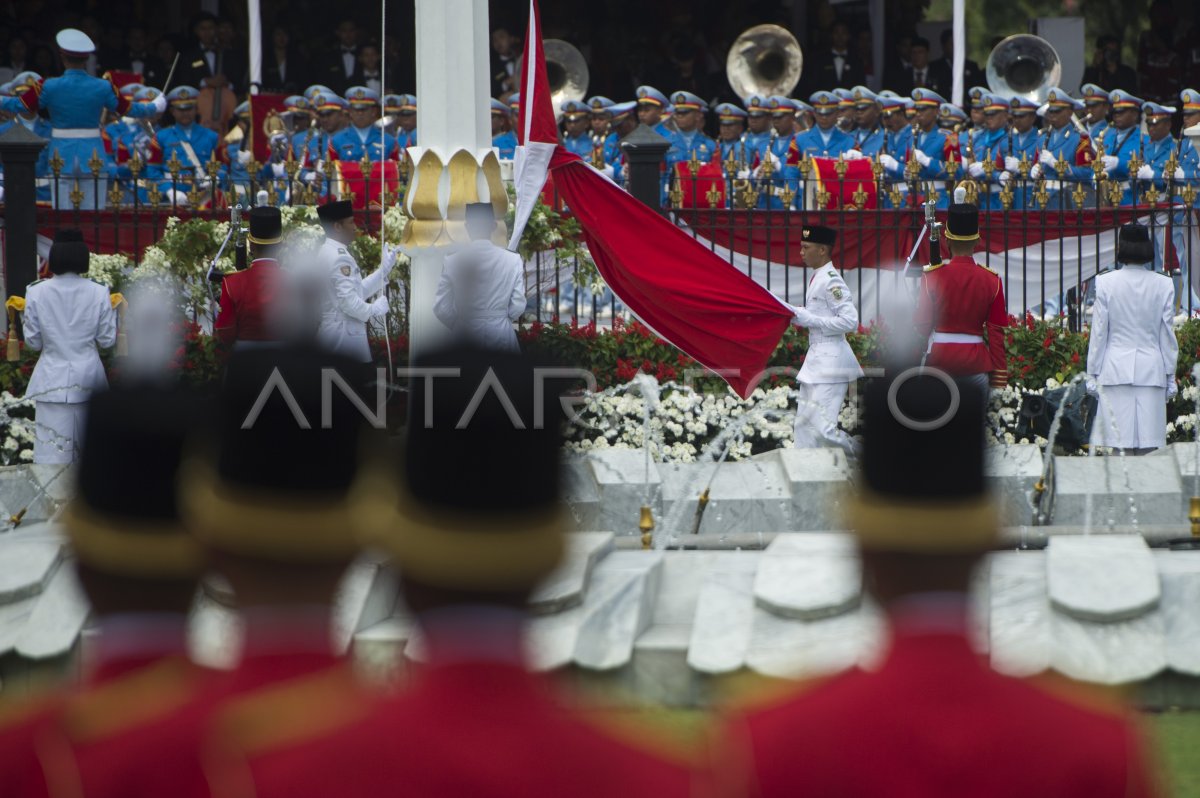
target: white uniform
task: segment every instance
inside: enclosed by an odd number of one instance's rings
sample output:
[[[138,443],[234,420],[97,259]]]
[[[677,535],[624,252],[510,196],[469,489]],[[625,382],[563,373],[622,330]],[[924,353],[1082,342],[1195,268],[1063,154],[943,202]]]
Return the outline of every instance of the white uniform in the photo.
[[[512,325],[524,311],[526,306],[524,265],[520,256],[485,240],[472,242],[457,253],[447,256],[436,292],[434,312],[438,319],[456,334],[484,347],[507,351],[519,351],[519,344]]]
[[[1135,266],[1127,266],[1101,275],[1096,280],[1096,295],[1091,326],[1087,365],[1088,377],[1103,388],[1092,434],[1092,444],[1130,449],[1158,448],[1165,445],[1166,401],[1174,392],[1178,345],[1173,326],[1174,288],[1170,277]]]
[[[42,353],[34,368],[25,396],[36,400],[36,434],[34,452],[34,463],[70,463],[76,458],[75,442],[80,437],[86,403],[92,391],[108,386],[98,349],[112,347],[117,338],[116,317],[107,288],[79,275],[67,273],[29,285],[24,314],[25,344]]]
[[[328,294],[322,309],[322,316],[318,332],[318,339],[322,346],[360,362],[370,362],[371,358],[367,335],[367,320],[387,315],[388,305],[383,297],[371,302],[366,301],[383,289],[389,270],[383,266],[364,278],[353,256],[345,245],[327,238],[322,245],[319,258],[325,267],[328,279]]]
[[[857,444],[836,425],[850,383],[864,374],[845,336],[858,328],[859,319],[850,290],[831,262],[816,271],[810,282],[805,307],[797,307],[794,323],[809,329],[809,348],[798,378],[799,402],[794,429],[796,448],[840,447],[849,454],[857,454]]]

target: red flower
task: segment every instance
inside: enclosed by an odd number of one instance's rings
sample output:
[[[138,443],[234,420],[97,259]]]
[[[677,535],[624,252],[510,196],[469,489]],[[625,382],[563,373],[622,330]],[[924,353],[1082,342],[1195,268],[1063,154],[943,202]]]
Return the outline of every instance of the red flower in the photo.
[[[617,361],[616,374],[617,379],[622,382],[627,382],[633,379],[636,375],[637,371],[629,361],[618,357]]]
[[[1080,361],[1080,356],[1078,352],[1074,352],[1071,356],[1071,362],[1074,364],[1078,364]]]

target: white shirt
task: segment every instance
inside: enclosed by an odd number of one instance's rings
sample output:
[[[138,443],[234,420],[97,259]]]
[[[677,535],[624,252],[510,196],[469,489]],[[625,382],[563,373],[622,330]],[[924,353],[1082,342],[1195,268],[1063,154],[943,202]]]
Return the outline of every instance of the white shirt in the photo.
[[[434,312],[438,319],[453,331],[479,345],[507,351],[519,351],[519,345],[512,324],[524,312],[526,305],[524,265],[521,256],[486,241],[473,241],[460,251],[446,257],[436,294]]]
[[[79,275],[68,273],[31,284],[27,292],[24,316],[25,344],[42,353],[34,368],[25,396],[40,401],[74,403],[86,402],[92,391],[108,386],[98,349],[113,347],[117,338],[116,317],[107,288]]]
[[[1173,324],[1175,291],[1170,277],[1134,265],[1101,274],[1097,279],[1086,371],[1100,385],[1127,385],[1165,388],[1175,376],[1178,346]]]
[[[344,73],[346,78],[348,78],[352,76],[355,70],[356,60],[356,54],[354,50],[347,50],[343,49],[342,53]]]
[[[366,323],[372,316],[371,304],[366,300],[378,293],[383,287],[388,273],[381,268],[364,278],[353,256],[345,245],[327,238],[321,246],[319,257],[326,271],[327,291],[317,338],[323,346],[361,362],[370,362],[370,356]]]
[[[798,378],[800,382],[816,384],[850,382],[864,374],[844,334],[857,330],[859,318],[850,290],[834,265],[830,262],[816,271],[810,282],[805,306],[795,308],[794,323],[809,329],[809,348]]]

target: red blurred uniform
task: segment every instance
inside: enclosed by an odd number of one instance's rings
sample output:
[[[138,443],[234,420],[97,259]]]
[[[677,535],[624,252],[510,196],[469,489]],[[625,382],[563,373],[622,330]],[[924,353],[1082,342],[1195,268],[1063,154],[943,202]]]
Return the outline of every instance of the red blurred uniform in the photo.
[[[931,337],[926,366],[940,369],[953,376],[963,376],[987,373],[992,387],[1001,387],[1007,384],[1007,369],[1003,329],[1008,319],[1002,282],[998,275],[968,257],[960,256],[927,271],[923,278],[916,313],[917,332]],[[986,326],[988,334],[986,346],[982,337]]]
[[[745,783],[731,789],[750,796],[813,796],[913,798],[1007,798],[1033,795],[1060,798],[1140,798],[1159,794],[1146,767],[1141,741],[1133,720],[1115,709],[1088,708],[1023,681],[996,674],[970,647],[963,633],[899,620],[890,653],[878,672],[853,671],[836,677],[817,687],[732,722],[728,749],[749,755],[750,769]]]
[[[222,281],[221,297],[219,301],[220,309],[215,325],[215,331],[222,342],[228,345],[249,341],[272,341],[278,339],[270,327],[269,309],[277,298],[282,277],[278,261],[270,258],[261,258],[253,261],[246,270],[229,274]]]

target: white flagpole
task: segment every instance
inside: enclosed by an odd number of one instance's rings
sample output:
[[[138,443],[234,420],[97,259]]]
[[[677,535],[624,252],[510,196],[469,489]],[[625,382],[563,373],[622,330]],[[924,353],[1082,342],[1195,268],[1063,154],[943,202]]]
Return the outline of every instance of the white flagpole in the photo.
[[[248,42],[249,82],[253,85],[261,85],[262,79],[262,29],[260,0],[247,0],[248,20]]]
[[[953,0],[952,23],[953,58],[952,67],[953,71],[952,94],[951,101],[954,105],[963,106],[964,88],[964,74],[966,55],[965,26],[965,0]]]

